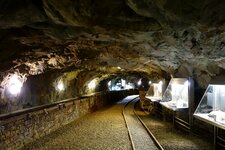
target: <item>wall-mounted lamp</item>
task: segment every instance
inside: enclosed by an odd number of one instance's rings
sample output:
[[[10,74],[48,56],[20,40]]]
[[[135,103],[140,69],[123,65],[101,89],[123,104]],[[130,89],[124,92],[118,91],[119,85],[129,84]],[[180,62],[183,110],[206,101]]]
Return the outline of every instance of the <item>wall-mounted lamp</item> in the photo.
[[[111,86],[112,82],[110,80],[108,83],[109,88]]]
[[[15,75],[11,76],[9,80],[8,87],[9,92],[13,95],[15,95],[19,94],[23,85],[22,79],[21,81],[19,77],[16,73]]]
[[[138,85],[140,86],[142,84],[141,79],[138,81]]]
[[[90,89],[94,89],[96,86],[96,79],[94,79],[88,83],[88,88]]]
[[[57,89],[59,91],[63,91],[65,88],[63,82],[60,80],[57,84],[56,90]]]

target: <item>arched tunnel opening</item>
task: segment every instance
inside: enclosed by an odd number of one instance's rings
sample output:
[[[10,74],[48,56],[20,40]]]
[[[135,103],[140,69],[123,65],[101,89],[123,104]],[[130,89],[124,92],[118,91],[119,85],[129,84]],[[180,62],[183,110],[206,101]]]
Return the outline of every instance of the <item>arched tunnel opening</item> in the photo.
[[[13,74],[9,73],[8,75],[4,77],[1,85],[2,89],[1,104],[1,114],[20,110],[26,108],[49,104],[67,99],[81,96],[98,92],[112,91],[116,91],[134,89],[145,88],[143,89],[148,90],[149,86],[149,81],[154,81],[164,77],[166,73],[162,75],[158,74],[149,74],[145,72],[129,71],[121,71],[113,73],[106,74],[98,72],[92,71],[73,71],[60,73],[56,71],[51,72],[42,74],[27,76],[24,74],[15,73]]]

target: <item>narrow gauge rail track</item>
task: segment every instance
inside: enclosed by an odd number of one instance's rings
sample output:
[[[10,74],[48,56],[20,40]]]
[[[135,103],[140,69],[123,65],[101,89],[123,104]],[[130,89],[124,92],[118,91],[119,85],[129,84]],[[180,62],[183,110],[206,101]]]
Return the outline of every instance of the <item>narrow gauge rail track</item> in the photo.
[[[127,101],[123,108],[122,113],[124,119],[128,132],[129,137],[131,144],[133,150],[141,149],[146,146],[145,145],[145,144],[152,145],[150,146],[154,148],[153,149],[165,150],[163,148],[151,132],[142,120],[137,114],[135,111],[134,107],[132,107],[132,114],[130,114],[130,117],[131,117],[137,121],[135,122],[137,122],[141,123],[142,127],[147,133],[149,137],[149,141],[147,144],[146,142],[142,143],[138,141],[137,143],[137,140],[135,145],[135,134],[137,137],[136,133],[131,133],[135,130],[138,130],[136,129],[132,129],[132,126],[129,125],[129,123],[128,119],[129,115],[126,113],[126,109],[128,109],[128,106],[131,105],[135,106],[135,105],[138,101],[138,97],[134,97],[136,98],[131,98],[131,99]],[[139,148],[141,147],[137,145],[139,144],[144,144],[142,148]],[[138,139],[142,140],[139,136]],[[148,145],[146,148],[147,149],[149,149]],[[136,128],[138,127],[133,127]]]

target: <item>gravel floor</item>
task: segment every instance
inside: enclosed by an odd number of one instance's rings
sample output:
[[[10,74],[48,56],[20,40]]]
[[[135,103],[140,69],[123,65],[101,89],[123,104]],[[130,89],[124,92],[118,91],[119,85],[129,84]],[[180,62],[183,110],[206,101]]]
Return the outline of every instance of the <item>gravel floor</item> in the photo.
[[[61,150],[65,149],[70,150],[130,150],[132,149],[130,141],[128,136],[128,132],[123,118],[121,113],[124,106],[125,101],[121,101],[116,104],[110,107],[106,107],[93,113],[87,115],[67,125],[52,133],[47,136],[40,139],[30,144],[22,149],[43,150]],[[166,122],[156,116],[147,114],[142,111],[138,110],[137,112],[163,147],[166,150],[209,150],[213,149],[212,143],[206,140],[184,132],[177,130],[175,130],[170,122]],[[138,128],[134,128],[135,132],[140,130]],[[139,147],[136,149],[143,149],[145,148]],[[146,145],[150,142],[144,142]],[[138,134],[139,132],[134,133]]]
[[[133,110],[134,110],[134,106],[138,99],[135,99],[135,100],[128,104],[126,108],[125,107],[125,112],[124,112],[127,123],[130,130],[131,135],[132,139],[132,140],[134,144],[135,149],[140,150],[158,150],[157,146],[156,146],[146,130],[146,129],[143,128],[143,126],[139,120],[136,116]]]
[[[174,128],[171,122],[167,122],[157,116],[153,114],[149,114],[145,112],[141,111],[139,107],[138,108],[137,106],[136,111],[145,123],[156,138],[165,150],[213,150],[213,141],[209,141],[208,139],[203,139],[205,138],[198,137],[192,134],[188,134],[188,133]]]
[[[89,150],[87,149],[94,150],[128,150],[132,149],[131,144],[129,140],[128,133],[122,114],[123,103],[118,103],[118,104],[95,112],[87,115],[65,126],[43,138],[32,143],[22,149],[43,150],[43,149],[48,150],[64,149],[71,150]]]

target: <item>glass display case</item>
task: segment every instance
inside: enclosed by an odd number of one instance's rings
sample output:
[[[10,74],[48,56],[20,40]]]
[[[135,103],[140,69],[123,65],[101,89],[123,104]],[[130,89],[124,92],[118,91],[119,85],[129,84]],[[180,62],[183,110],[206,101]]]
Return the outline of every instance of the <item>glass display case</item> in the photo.
[[[159,81],[158,83],[151,83],[149,88],[146,94],[145,98],[147,98],[149,100],[154,101],[158,101],[162,99],[163,91],[163,81]]]
[[[173,110],[183,109],[185,108],[189,108],[189,80],[186,78],[172,78],[162,98],[162,101],[159,103],[166,107]]]
[[[215,83],[210,83],[207,88],[194,114],[195,117],[200,119],[211,124],[219,127],[225,129],[225,84],[223,85],[220,84],[222,83],[217,83],[213,82]],[[224,80],[223,81],[224,83]]]
[[[189,132],[191,130],[193,121],[194,101],[193,102],[194,92],[194,83],[193,78],[189,77],[187,78],[173,78],[171,79],[167,88],[164,93],[161,102],[160,100],[161,107],[162,105],[163,116],[165,120],[168,119],[172,119],[173,123],[174,126],[178,126],[183,129]]]
[[[225,133],[224,135],[225,127],[225,76],[215,76],[210,82],[199,104],[194,113],[194,117],[198,119],[214,126],[214,149],[224,149],[225,145]]]

